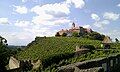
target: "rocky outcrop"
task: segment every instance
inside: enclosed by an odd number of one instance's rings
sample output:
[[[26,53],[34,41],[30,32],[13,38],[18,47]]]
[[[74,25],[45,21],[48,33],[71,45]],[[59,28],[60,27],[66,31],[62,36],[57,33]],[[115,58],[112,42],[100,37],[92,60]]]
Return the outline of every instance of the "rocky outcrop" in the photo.
[[[20,61],[19,61],[15,58],[14,57],[10,57],[9,64],[9,69],[15,69],[20,67]]]
[[[17,72],[26,71],[35,70],[39,69],[42,65],[42,62],[39,60],[22,60],[20,61],[13,57],[10,57],[9,64],[9,70],[7,71],[14,72],[19,71]]]
[[[37,61],[32,61],[33,68],[31,69],[34,70],[39,70],[37,69],[41,68],[42,64],[41,60],[35,60]]]

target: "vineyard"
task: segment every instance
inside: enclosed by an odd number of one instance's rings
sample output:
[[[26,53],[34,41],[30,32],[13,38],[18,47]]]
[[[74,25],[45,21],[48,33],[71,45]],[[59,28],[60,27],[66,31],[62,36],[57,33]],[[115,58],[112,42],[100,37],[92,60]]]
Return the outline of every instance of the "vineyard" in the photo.
[[[100,47],[101,42],[97,40],[92,40],[81,38],[73,38],[69,37],[71,38],[65,37],[49,37],[45,38],[43,37],[39,38],[39,37],[34,40],[36,41],[34,41],[27,46],[26,50],[18,54],[18,58],[21,59],[34,59],[38,58],[41,59],[45,58],[44,59],[52,55],[55,55],[67,53],[71,53],[75,51],[76,45],[80,46],[81,45],[86,44],[84,45],[88,44],[93,45],[96,47]]]
[[[19,60],[34,60],[38,59],[42,60],[43,64],[43,67],[46,68],[45,70],[53,69],[59,66],[66,65],[72,63],[86,60],[95,58],[104,57],[110,54],[119,52],[119,50],[111,51],[93,51],[86,54],[82,55],[79,57],[74,57],[74,54],[76,46],[87,45],[92,45],[96,48],[101,48],[100,46],[102,42],[97,40],[91,40],[86,38],[70,37],[36,37],[34,41],[33,41],[29,44],[28,45],[24,51],[22,51],[15,56],[17,56]],[[112,44],[112,47],[115,48],[117,47],[117,49],[120,48],[120,44]]]

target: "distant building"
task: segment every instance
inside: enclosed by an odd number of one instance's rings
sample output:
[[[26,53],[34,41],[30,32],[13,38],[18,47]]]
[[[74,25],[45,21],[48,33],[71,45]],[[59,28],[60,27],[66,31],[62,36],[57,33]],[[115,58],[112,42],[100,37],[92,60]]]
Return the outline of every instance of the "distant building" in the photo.
[[[109,36],[105,36],[103,41],[102,42],[102,43],[107,44],[113,43],[112,42]]]
[[[65,29],[67,30],[61,29],[63,30],[58,31],[61,36],[64,32],[65,34],[66,32],[67,36],[72,36],[72,33],[75,32],[83,34],[87,33],[91,33],[92,31],[92,29],[84,28],[80,26],[76,26],[74,22],[73,21],[72,26],[70,29]]]
[[[110,49],[110,45],[112,42],[109,36],[105,36],[103,42],[102,40],[103,46],[105,49]]]

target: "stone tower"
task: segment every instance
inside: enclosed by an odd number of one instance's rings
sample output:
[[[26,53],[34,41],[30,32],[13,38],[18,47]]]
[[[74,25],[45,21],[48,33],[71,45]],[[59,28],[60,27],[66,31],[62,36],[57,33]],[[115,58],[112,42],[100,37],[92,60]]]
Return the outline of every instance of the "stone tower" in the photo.
[[[76,27],[75,26],[75,23],[73,21],[72,28]]]

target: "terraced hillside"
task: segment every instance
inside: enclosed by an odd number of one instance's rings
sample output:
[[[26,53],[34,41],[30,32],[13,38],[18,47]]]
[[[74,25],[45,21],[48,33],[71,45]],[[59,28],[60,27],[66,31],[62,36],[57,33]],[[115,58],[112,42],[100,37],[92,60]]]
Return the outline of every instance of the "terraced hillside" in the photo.
[[[97,40],[91,40],[83,38],[71,37],[39,37],[35,38],[35,41],[34,41],[27,46],[26,50],[23,50],[25,51],[19,53],[18,56],[19,59],[32,59],[32,60],[37,58],[41,59],[45,59],[50,56],[54,55],[54,56],[56,55],[68,53],[73,53],[75,50],[76,45],[80,46],[81,45],[87,45],[85,44],[94,45],[96,47],[100,47],[101,42]]]
[[[97,40],[92,40],[84,38],[74,37],[36,37],[35,40],[28,44],[29,45],[25,48],[26,49],[20,52],[15,56],[17,56],[19,60],[35,60],[40,59],[42,62],[42,67],[44,70],[44,72],[49,72],[47,71],[55,72],[57,67],[58,67],[69,64],[82,61],[96,58],[105,57],[111,54],[119,53],[120,52],[119,48],[120,50],[120,44],[118,43],[113,43],[111,44],[111,48],[116,48],[116,49],[108,51],[97,51],[95,50],[91,52],[89,52],[86,54],[84,54],[78,57],[74,57],[74,53],[76,49],[76,46],[87,45],[93,45],[97,50],[97,48],[101,48],[100,46],[102,42]],[[38,71],[40,70],[42,69],[38,69]]]

